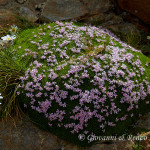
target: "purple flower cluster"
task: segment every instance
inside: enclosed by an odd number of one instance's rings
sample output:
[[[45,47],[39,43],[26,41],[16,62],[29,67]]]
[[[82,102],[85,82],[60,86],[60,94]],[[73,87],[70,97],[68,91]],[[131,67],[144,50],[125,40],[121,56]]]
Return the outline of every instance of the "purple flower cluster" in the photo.
[[[150,95],[150,82],[147,80],[145,72],[146,69],[143,65],[139,57],[136,57],[132,52],[136,52],[140,54],[141,53],[128,45],[122,42],[114,36],[111,33],[100,28],[89,26],[78,27],[72,23],[63,23],[57,21],[53,31],[51,26],[46,27],[50,30],[49,37],[53,39],[53,44],[47,43],[41,45],[35,41],[31,41],[32,44],[37,46],[37,49],[40,50],[40,59],[34,60],[31,64],[24,77],[21,78],[20,90],[25,93],[30,102],[27,107],[30,107],[39,113],[41,113],[49,120],[49,126],[53,126],[53,121],[58,121],[58,127],[62,127],[69,128],[71,133],[89,133],[88,128],[88,121],[96,117],[100,130],[105,133],[107,127],[113,127],[117,125],[119,121],[123,122],[129,118],[134,116],[133,111],[134,109],[138,109],[138,102],[141,100],[145,100],[148,95]],[[102,43],[106,41],[106,37],[109,36],[109,45],[106,46],[104,54],[95,53],[97,55],[92,55],[85,53],[81,56],[81,51],[84,51],[86,46],[85,39],[86,41],[85,35],[90,40],[88,41],[91,46],[95,46],[95,49],[99,48],[103,48]],[[120,106],[122,106],[126,104],[130,106],[126,108],[127,114],[120,116],[119,114],[122,110]],[[52,113],[51,110],[54,104],[58,104],[58,109]],[[68,107],[72,108],[69,113],[66,113]],[[117,46],[116,42],[122,45],[122,48]],[[115,120],[111,120],[111,116],[116,116]],[[97,45],[92,45],[93,42],[97,42]],[[149,105],[149,100],[144,103]],[[69,121],[66,124],[66,116]],[[75,106],[70,104],[76,102]],[[39,35],[44,37],[44,33]],[[34,38],[38,38],[36,35]],[[60,38],[62,39],[60,44]]]

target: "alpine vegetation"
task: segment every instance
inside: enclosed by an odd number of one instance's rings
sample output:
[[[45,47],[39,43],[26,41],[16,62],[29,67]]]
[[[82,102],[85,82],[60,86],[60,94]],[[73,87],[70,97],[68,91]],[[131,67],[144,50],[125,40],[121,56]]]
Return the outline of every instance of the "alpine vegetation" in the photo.
[[[82,134],[86,136],[91,135],[104,136],[115,135],[119,135],[123,134],[125,130],[137,120],[139,116],[149,111],[150,93],[150,67],[149,65],[150,59],[142,54],[140,51],[124,43],[108,31],[100,27],[93,26],[70,22],[57,22],[56,23],[46,24],[40,26],[34,29],[28,29],[20,33],[14,43],[13,47],[8,50],[12,53],[12,59],[24,68],[24,75],[19,78],[18,83],[16,100],[20,103],[24,110],[26,110],[33,121],[39,126],[44,129],[47,129],[53,133],[64,139],[83,146],[89,144],[87,139],[81,141],[79,137]]]
[[[2,36],[2,40],[6,41],[10,41],[15,39],[17,37],[13,36],[7,35],[3,37]]]

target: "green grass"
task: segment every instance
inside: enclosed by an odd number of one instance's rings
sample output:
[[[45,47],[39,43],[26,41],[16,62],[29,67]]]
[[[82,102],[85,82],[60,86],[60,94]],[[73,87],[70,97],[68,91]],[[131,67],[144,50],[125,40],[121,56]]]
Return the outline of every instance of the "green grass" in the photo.
[[[119,36],[120,39],[129,45],[130,45],[137,49],[142,51],[143,53],[144,54],[149,57],[150,57],[150,40],[147,39],[147,35],[148,37],[149,35],[150,34],[143,31],[140,31],[138,32],[132,29],[131,28],[127,34],[126,34],[122,32],[114,32],[115,35]]]
[[[17,104],[15,100],[15,96],[19,81],[20,76],[22,76],[24,74],[25,70],[23,69],[26,69],[22,67],[22,63],[15,61],[12,56],[12,53],[8,52],[10,51],[6,49],[5,51],[0,51],[0,93],[1,93],[3,97],[2,101],[3,105],[2,108],[3,114],[2,112],[2,117],[6,116],[16,110],[17,111],[18,109]]]

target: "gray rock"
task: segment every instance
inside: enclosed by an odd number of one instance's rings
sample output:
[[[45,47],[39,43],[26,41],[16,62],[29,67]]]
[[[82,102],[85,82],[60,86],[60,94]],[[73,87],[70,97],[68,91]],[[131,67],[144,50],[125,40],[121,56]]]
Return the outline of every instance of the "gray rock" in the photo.
[[[28,3],[28,6],[31,10],[36,8],[37,7],[38,7],[43,4],[46,3],[47,0],[28,0],[30,1],[26,3]]]
[[[9,118],[7,123],[5,122],[0,121],[0,149],[3,150],[31,150],[29,149],[36,150],[49,150],[58,149],[60,146],[57,141],[57,137],[47,132],[45,132],[34,126],[32,123],[25,119],[15,122],[13,122],[13,120]],[[17,124],[14,124],[15,123]]]
[[[95,14],[104,13],[108,11],[112,8],[112,4],[111,6],[110,0],[80,0],[85,7],[87,7],[89,15],[90,14]]]
[[[64,1],[60,0],[48,0],[43,10],[40,18],[45,21],[52,22],[60,20],[65,20],[76,19],[87,14],[88,12],[86,8],[84,6],[80,1],[81,0],[62,0]]]
[[[148,113],[148,114],[139,120],[137,122],[136,127],[142,128],[145,129],[150,130],[150,113]]]
[[[108,22],[107,22],[104,24],[103,24],[105,28],[107,28],[115,32],[123,33],[125,35],[133,33],[137,33],[138,36],[139,32],[139,31],[136,27],[136,26],[130,23],[120,22],[121,23],[111,24],[113,22],[110,21]]]
[[[13,118],[14,119],[7,117],[7,122],[3,121],[0,120],[0,150],[48,150],[79,150],[80,148],[78,146],[70,144],[67,142],[58,138],[54,135],[49,132],[44,131],[39,129],[39,128],[34,125],[24,116],[21,121],[20,120]],[[113,142],[109,144],[103,143],[98,142],[98,143],[93,145],[90,147],[86,148],[86,149],[87,150],[133,150],[132,148],[134,144],[132,141],[127,140],[123,141],[115,140]],[[84,150],[85,148],[81,149],[83,150]]]
[[[34,12],[29,9],[30,8],[25,7],[21,7],[19,10],[19,15],[27,20],[31,22],[34,22],[38,20],[37,16],[33,13]]]
[[[102,26],[108,26],[116,24],[115,25],[117,24],[124,23],[123,19],[119,16],[118,16],[113,13],[107,13],[109,14],[104,13],[100,13],[96,15],[94,15],[92,16],[84,19],[85,23],[86,22],[92,23],[97,22]]]
[[[112,7],[112,6],[109,0],[73,0],[48,0],[43,10],[40,19],[46,21],[51,22],[55,21],[66,20],[84,18],[87,16],[89,16],[97,14],[103,14],[104,12],[108,12]]]
[[[46,3],[40,3],[42,4],[35,5],[35,9],[39,9],[40,10],[44,8],[45,4]]]
[[[126,140],[124,141],[115,141],[114,143],[110,144],[97,144],[92,146],[87,150],[133,150],[133,148],[134,142]]]

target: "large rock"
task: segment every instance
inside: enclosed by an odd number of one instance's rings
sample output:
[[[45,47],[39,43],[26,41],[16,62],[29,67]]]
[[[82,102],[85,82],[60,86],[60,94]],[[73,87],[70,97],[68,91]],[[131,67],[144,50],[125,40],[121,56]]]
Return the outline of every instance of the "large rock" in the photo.
[[[15,122],[9,118],[7,121],[7,123],[0,121],[0,149],[3,150],[42,150],[51,150],[55,148],[56,149],[60,148],[60,144],[57,142],[57,138],[51,134],[46,132],[44,132],[36,127],[30,122],[25,119],[19,121],[15,123]]]
[[[150,6],[150,0],[142,0],[144,1],[138,0],[118,0],[118,3],[120,7],[124,10],[125,10],[130,13],[136,16],[140,19],[145,23],[149,25],[150,25],[150,16],[149,18],[150,14],[150,8],[149,10]]]
[[[13,119],[8,117],[7,122],[4,122],[0,120],[0,150],[47,150],[78,150],[80,149],[78,146],[72,145],[60,139],[48,132],[41,130],[34,125],[25,117],[22,118],[22,120],[16,120],[14,117]],[[133,150],[132,148],[134,144],[132,141],[125,140],[127,141],[116,141],[113,143],[109,144],[99,143],[88,148],[83,148],[83,149],[91,150]]]
[[[120,141],[119,140],[112,143],[104,144],[97,144],[92,146],[87,150],[133,150],[134,142],[128,140]],[[107,142],[106,140],[105,142]]]
[[[136,127],[144,129],[150,130],[150,113],[149,113],[137,121]]]
[[[89,14],[95,14],[104,13],[108,11],[109,11],[112,6],[111,5],[110,0],[80,0],[84,6],[85,6],[88,11]]]
[[[88,0],[52,0],[48,0],[42,12],[41,17],[42,20],[47,21],[54,22],[52,21],[64,20],[77,19],[85,16],[89,16],[94,14],[98,14],[106,12],[110,9],[111,5],[109,0],[92,0],[94,1]]]
[[[51,22],[59,20],[64,20],[73,19],[83,16],[88,13],[88,12],[81,2],[79,0],[73,1],[75,0],[48,0],[44,9],[42,13],[41,18],[47,21],[51,21]]]

